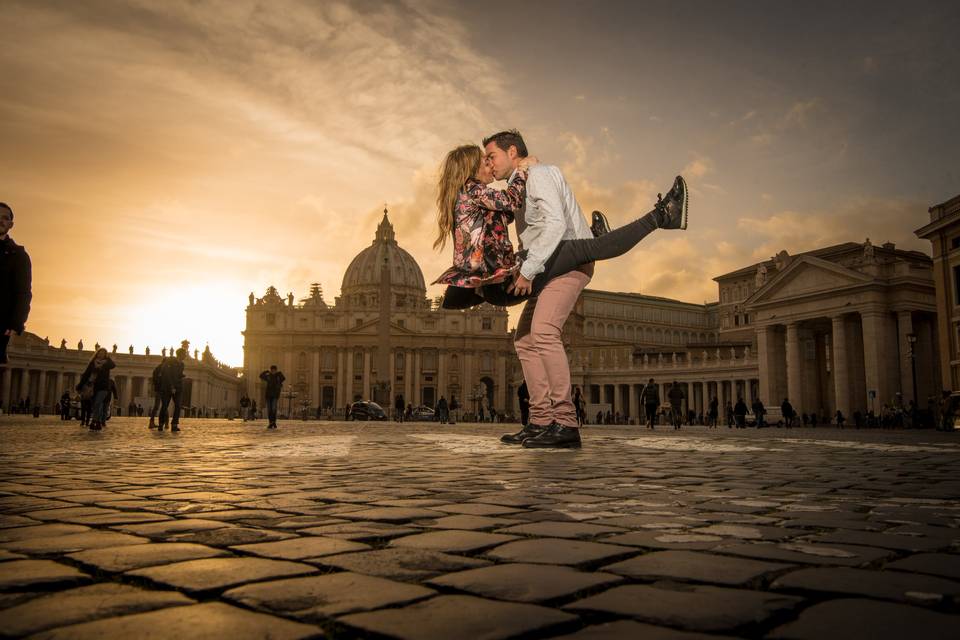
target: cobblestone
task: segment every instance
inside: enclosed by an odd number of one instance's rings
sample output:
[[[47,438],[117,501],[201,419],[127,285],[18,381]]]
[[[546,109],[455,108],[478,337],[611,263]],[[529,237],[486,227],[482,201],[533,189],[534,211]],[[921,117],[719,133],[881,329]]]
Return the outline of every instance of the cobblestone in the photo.
[[[0,635],[48,638],[363,638],[373,634],[393,638],[661,638],[928,638],[953,636],[960,625],[960,479],[956,474],[960,445],[953,434],[895,431],[778,430],[649,432],[633,427],[591,427],[580,451],[527,450],[498,443],[508,426],[283,422],[275,433],[256,423],[185,419],[181,434],[149,432],[143,420],[115,417],[101,433],[81,432],[73,422],[2,416],[0,428]]]

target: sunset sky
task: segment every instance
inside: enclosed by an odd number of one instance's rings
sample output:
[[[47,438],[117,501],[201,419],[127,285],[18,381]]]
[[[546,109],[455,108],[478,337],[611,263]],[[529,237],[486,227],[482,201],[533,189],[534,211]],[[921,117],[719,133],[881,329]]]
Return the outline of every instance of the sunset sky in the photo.
[[[960,2],[875,2],[405,1],[85,1],[0,0],[0,195],[17,213],[12,236],[30,252],[34,267],[34,300],[27,330],[52,339],[160,349],[186,338],[230,364],[240,365],[246,297],[271,285],[302,298],[316,280],[332,304],[349,259],[370,243],[386,202],[401,245],[417,258],[429,283],[451,262],[450,254],[431,251],[435,222],[433,191],[437,166],[446,150],[503,128],[518,127],[539,159],[561,167],[585,210],[603,209],[617,225],[645,212],[679,172],[692,188],[690,231],[656,233],[629,255],[599,267],[590,287],[674,297],[694,303],[717,299],[715,276],[787,249],[791,254],[836,242],[870,240],[930,251],[912,232],[927,220],[927,208],[960,193],[960,46]]]

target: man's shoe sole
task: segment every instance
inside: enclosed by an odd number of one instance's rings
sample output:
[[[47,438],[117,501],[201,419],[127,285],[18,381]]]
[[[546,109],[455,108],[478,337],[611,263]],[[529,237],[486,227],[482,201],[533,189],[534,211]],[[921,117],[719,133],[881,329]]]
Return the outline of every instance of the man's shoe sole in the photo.
[[[689,191],[685,179],[681,176],[677,176],[677,180],[681,182],[683,196],[681,204],[682,212],[682,217],[681,224],[679,228],[681,230],[686,230],[688,222]]]
[[[529,439],[523,442],[522,445],[525,448],[582,448],[582,442],[571,442],[551,444],[542,444],[538,443],[534,444],[532,443],[528,444]]]

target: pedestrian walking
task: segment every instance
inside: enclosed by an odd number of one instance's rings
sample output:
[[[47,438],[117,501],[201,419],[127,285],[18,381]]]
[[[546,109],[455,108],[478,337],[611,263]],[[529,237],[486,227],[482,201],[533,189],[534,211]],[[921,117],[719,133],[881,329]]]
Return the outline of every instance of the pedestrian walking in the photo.
[[[733,428],[734,422],[734,413],[732,401],[728,400],[725,405],[725,418],[728,428]]]
[[[104,348],[100,348],[95,353],[85,370],[81,375],[77,390],[83,398],[87,398],[91,404],[87,418],[89,429],[100,431],[106,421],[106,416],[110,395],[110,370],[116,366]]]
[[[785,397],[781,405],[781,414],[783,417],[785,427],[790,428],[794,425],[794,421],[796,417],[796,413],[788,398]]]
[[[266,391],[265,396],[267,404],[268,420],[268,429],[273,429],[277,428],[277,413],[279,401],[285,377],[276,365],[271,365],[269,369],[262,372],[259,377],[266,383]]]
[[[402,423],[404,420],[404,412],[406,404],[404,398],[402,394],[397,394],[394,401],[394,421]]]
[[[14,225],[14,214],[11,207],[0,201],[0,365],[7,364],[7,346],[12,335],[23,333],[29,313],[32,296],[32,266],[29,256],[24,248],[13,241],[9,234]]]
[[[158,430],[162,431],[169,423],[172,431],[176,432],[180,431],[179,422],[182,406],[183,393],[184,363],[186,356],[186,349],[178,348],[173,357],[167,356],[162,363],[160,379],[160,388],[161,404],[159,414]],[[172,399],[174,406],[173,419],[169,421],[169,404]]]
[[[737,428],[746,428],[746,416],[748,412],[747,406],[742,397],[738,397],[737,402],[733,410],[735,422]]]
[[[836,424],[839,429],[843,429],[844,424],[846,420],[839,408],[836,412],[835,418]]]
[[[449,406],[450,410],[450,424],[455,424],[460,415],[458,415],[460,406],[455,394],[452,394]]]
[[[761,400],[758,397],[753,403],[752,408],[756,421],[757,428],[761,428],[766,426],[765,419],[766,410]]]
[[[656,421],[657,413],[660,403],[659,391],[653,378],[650,378],[641,392],[641,401],[644,406],[648,428],[652,430]]]
[[[585,423],[586,419],[585,410],[585,400],[584,400],[581,388],[579,386],[575,388],[573,401],[575,409],[576,409],[578,425],[581,426]]]
[[[708,426],[711,428],[717,428],[719,419],[719,400],[715,395],[709,403],[708,416]]]
[[[673,381],[671,388],[667,395],[671,408],[671,415],[674,428],[676,430],[681,428],[683,418],[682,413],[682,403],[686,396],[681,385],[677,381]]]
[[[436,406],[436,413],[440,424],[446,424],[449,419],[449,409],[447,401],[442,394]]]
[[[526,382],[525,380],[518,389],[518,400],[520,412],[520,417],[521,425],[527,425],[529,421],[530,396]]]
[[[152,370],[150,381],[153,393],[154,399],[153,405],[149,413],[149,420],[148,429],[155,429],[157,426],[155,420],[161,405],[161,379],[163,364],[163,360]]]
[[[62,395],[60,399],[60,414],[61,420],[66,421],[70,420],[71,397],[69,391],[65,390]]]

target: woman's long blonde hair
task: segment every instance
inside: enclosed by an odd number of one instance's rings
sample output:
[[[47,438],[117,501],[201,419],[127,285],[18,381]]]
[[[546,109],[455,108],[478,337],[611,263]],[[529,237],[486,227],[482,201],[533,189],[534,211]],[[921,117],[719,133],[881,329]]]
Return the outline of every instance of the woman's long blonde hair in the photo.
[[[437,195],[438,221],[438,236],[433,245],[434,249],[442,249],[451,233],[453,228],[455,207],[460,191],[468,179],[476,175],[483,157],[483,152],[479,146],[472,144],[457,147],[447,154],[441,166]]]

